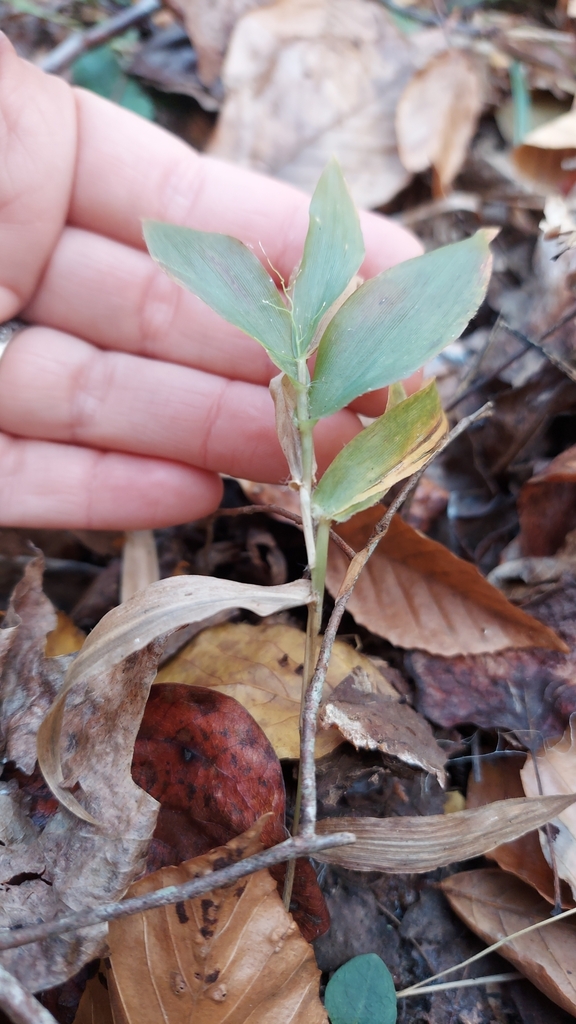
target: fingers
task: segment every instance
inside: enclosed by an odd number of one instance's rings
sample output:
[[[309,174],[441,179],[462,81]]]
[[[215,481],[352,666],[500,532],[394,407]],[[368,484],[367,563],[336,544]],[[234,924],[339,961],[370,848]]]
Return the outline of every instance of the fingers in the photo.
[[[2,172],[0,176],[0,322],[14,316],[31,296],[67,215],[74,171],[76,147],[76,113],[72,91],[62,80],[47,76],[17,56],[5,36],[0,32],[0,150],[2,154]]]
[[[155,126],[92,94],[78,90],[79,144],[76,182],[72,201],[70,219],[75,225],[103,234],[134,247],[142,247],[141,218],[150,217],[204,230],[225,232],[240,238],[259,252],[261,246],[273,265],[287,278],[300,258],[307,227],[309,198],[286,184],[208,157],[202,157],[184,143]],[[364,274],[369,277],[404,259],[420,254],[422,246],[405,229],[374,214],[362,214],[367,253]]]
[[[17,335],[0,361],[0,430],[19,437],[39,438],[105,450],[116,450],[186,463],[204,469],[264,481],[278,482],[286,478],[287,467],[275,434],[273,406],[267,388],[245,382],[228,380],[190,368],[117,352],[106,352],[78,339],[47,328],[30,328]],[[355,414],[344,411],[318,425],[315,436],[319,465],[324,468],[341,447],[361,429]]]
[[[194,468],[158,460],[123,454],[92,451],[74,446],[35,441],[27,441],[0,434],[0,485],[2,493],[0,508],[0,526],[91,529],[133,529],[161,527],[202,517],[217,507],[221,498],[221,481],[217,476]]]

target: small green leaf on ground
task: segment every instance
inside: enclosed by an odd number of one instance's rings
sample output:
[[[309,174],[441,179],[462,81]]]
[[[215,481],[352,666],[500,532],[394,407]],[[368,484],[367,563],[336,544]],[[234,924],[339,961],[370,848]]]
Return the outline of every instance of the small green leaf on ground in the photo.
[[[325,1006],[332,1024],[395,1024],[397,1017],[397,1002],[393,979],[388,969],[379,956],[375,954],[364,954],[353,958],[337,970],[328,983],[325,995]]]
[[[149,120],[153,120],[155,113],[154,102],[135,80],[130,78],[123,72],[118,59],[111,46],[106,44],[82,55],[72,66],[72,79],[74,84],[90,90]]]

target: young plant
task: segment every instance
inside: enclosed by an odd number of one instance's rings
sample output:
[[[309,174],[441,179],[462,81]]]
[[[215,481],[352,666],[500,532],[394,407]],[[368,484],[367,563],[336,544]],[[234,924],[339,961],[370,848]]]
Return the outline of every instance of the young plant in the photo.
[[[288,286],[280,290],[255,254],[235,238],[152,221],[145,222],[144,235],[151,255],[170,277],[197,295],[221,316],[261,343],[281,373],[269,385],[276,408],[277,431],[290,471],[290,486],[299,491],[302,521],[313,591],[309,614],[303,684],[304,694],[312,681],[321,619],[330,526],[379,501],[393,484],[413,474],[434,452],[448,427],[433,380],[408,399],[399,383],[459,336],[481,303],[489,278],[491,262],[488,244],[494,234],[484,229],[468,239],[397,265],[362,284],[356,276],[365,256],[359,218],[338,165],[333,159],[321,176],[310,204],[310,221],[301,261]],[[363,394],[391,384],[387,410],[343,448],[318,482],[312,430],[319,420],[341,410]],[[309,360],[316,355],[313,371]]]

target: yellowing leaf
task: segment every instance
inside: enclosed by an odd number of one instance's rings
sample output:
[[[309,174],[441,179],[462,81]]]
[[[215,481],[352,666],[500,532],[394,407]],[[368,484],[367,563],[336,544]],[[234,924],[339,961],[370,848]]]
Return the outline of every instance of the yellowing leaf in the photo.
[[[57,610],[57,624],[55,629],[47,635],[46,641],[45,654],[46,657],[55,657],[76,652],[80,650],[85,640],[85,634],[72,621],[65,613]]]
[[[305,636],[298,628],[284,625],[255,625],[231,623],[202,632],[159,672],[156,682],[178,682],[209,687],[233,697],[245,706],[266,734],[280,758],[299,758],[299,723]],[[361,668],[367,675],[375,692],[398,701],[399,696],[370,660],[342,641],[335,642],[324,691],[329,694],[354,668]],[[317,735],[316,756],[321,756],[331,751],[344,740],[335,728]]]
[[[477,935],[490,944],[540,921],[553,921],[547,926],[515,939],[501,947],[498,952],[516,966],[526,977],[552,1000],[572,1015],[576,1015],[576,976],[573,969],[576,959],[576,927],[573,920],[556,921],[550,918],[550,905],[537,897],[533,889],[511,875],[498,869],[482,869],[453,875],[439,883],[453,909]]]
[[[485,580],[474,566],[454,556],[442,545],[420,534],[396,515],[388,532],[363,571],[347,607],[358,622],[400,647],[420,649],[445,657],[496,651],[511,647],[541,647],[567,652],[567,646],[553,631],[510,603],[499,591]],[[348,522],[337,527],[338,533],[357,551],[365,544],[383,510],[377,508],[364,511]],[[328,567],[327,586],[331,594],[336,594],[348,567],[347,557],[332,543]]]
[[[188,901],[110,923],[111,1000],[115,1018],[130,1024],[187,1024],[192,1021],[202,1024],[329,1024],[319,997],[320,975],[311,946],[302,938],[292,917],[285,911],[274,880],[265,869],[223,888]],[[134,883],[128,895],[139,896],[165,886],[178,885],[261,850],[256,827],[230,843],[177,867],[165,868]]]

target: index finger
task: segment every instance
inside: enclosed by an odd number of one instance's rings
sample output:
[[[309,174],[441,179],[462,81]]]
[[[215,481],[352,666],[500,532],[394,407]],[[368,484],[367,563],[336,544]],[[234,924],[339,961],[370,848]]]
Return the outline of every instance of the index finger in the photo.
[[[222,232],[236,236],[260,253],[262,249],[275,268],[287,278],[300,258],[308,222],[308,197],[289,185],[245,169],[199,154],[183,142],[160,128],[84,90],[76,90],[78,113],[78,147],[77,170],[70,211],[70,223],[136,247],[143,248],[141,221],[144,217],[185,225],[200,230]],[[421,253],[420,243],[400,226],[375,214],[362,213],[362,224],[366,246],[365,276],[372,276],[392,265]]]

